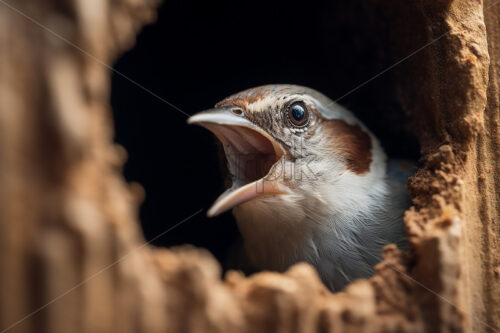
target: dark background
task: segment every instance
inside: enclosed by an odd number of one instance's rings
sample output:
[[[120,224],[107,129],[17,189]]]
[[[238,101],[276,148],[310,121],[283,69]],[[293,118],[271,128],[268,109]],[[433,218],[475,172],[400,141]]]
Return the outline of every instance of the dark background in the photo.
[[[116,62],[115,69],[190,115],[213,106],[216,102],[233,93],[255,86],[272,83],[291,83],[309,86],[324,93],[335,100],[381,72],[398,60],[391,55],[390,27],[383,26],[384,16],[360,1],[341,1],[309,2],[296,5],[290,2],[176,1],[164,4],[160,9],[157,22],[145,28],[138,38],[136,46]],[[116,129],[116,141],[125,147],[130,155],[124,169],[126,180],[139,182],[146,189],[146,198],[140,212],[145,238],[150,240],[203,207],[204,212],[187,221],[153,242],[157,247],[189,243],[208,248],[221,260],[238,232],[230,212],[211,220],[205,217],[206,210],[224,189],[215,139],[204,129],[185,124],[187,117],[164,102],[115,74],[113,78],[112,100]],[[339,100],[358,115],[381,140],[389,156],[417,159],[419,147],[407,127],[407,120],[402,111],[397,98],[397,69],[389,71]]]

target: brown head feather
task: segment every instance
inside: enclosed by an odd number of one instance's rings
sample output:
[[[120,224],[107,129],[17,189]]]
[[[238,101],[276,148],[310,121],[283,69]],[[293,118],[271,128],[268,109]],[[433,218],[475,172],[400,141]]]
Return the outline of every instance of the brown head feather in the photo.
[[[263,99],[270,94],[273,90],[275,86],[273,85],[265,85],[259,87],[248,89],[238,93],[230,96],[221,101],[216,104],[216,107],[230,106],[234,105],[239,107],[243,109],[246,109],[248,105],[252,104],[259,101]]]
[[[353,125],[349,124],[343,120],[336,119],[323,122],[322,126],[323,126],[328,136],[330,141],[335,148],[344,158],[349,170],[359,175],[365,174],[370,171],[370,166],[372,159],[372,142],[369,134],[358,125]]]

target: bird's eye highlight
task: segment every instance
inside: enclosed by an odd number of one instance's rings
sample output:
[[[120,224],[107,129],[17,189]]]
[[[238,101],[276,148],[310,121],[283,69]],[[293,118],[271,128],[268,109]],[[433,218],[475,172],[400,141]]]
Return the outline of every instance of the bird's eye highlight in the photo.
[[[307,125],[308,124],[310,115],[309,116],[309,111],[303,102],[295,102],[288,107],[288,118],[289,120],[292,124],[293,125],[297,127],[303,127]]]

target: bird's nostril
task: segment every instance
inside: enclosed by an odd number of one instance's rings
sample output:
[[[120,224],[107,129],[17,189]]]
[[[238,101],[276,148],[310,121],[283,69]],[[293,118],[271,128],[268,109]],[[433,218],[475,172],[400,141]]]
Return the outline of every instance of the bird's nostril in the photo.
[[[244,113],[243,110],[239,109],[232,109],[231,112],[236,115],[241,116],[243,116]]]

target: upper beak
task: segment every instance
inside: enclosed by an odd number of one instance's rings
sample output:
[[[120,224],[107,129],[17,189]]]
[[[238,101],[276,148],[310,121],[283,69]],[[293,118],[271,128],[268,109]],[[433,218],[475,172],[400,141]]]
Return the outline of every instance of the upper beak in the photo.
[[[237,107],[220,107],[198,113],[188,118],[188,123],[202,126],[214,133],[223,145],[228,163],[228,168],[231,173],[233,180],[232,186],[217,199],[207,213],[209,217],[218,215],[240,204],[264,195],[290,193],[289,188],[277,179],[266,179],[272,168],[281,158],[284,154],[283,148],[265,131],[247,119],[243,110]]]

